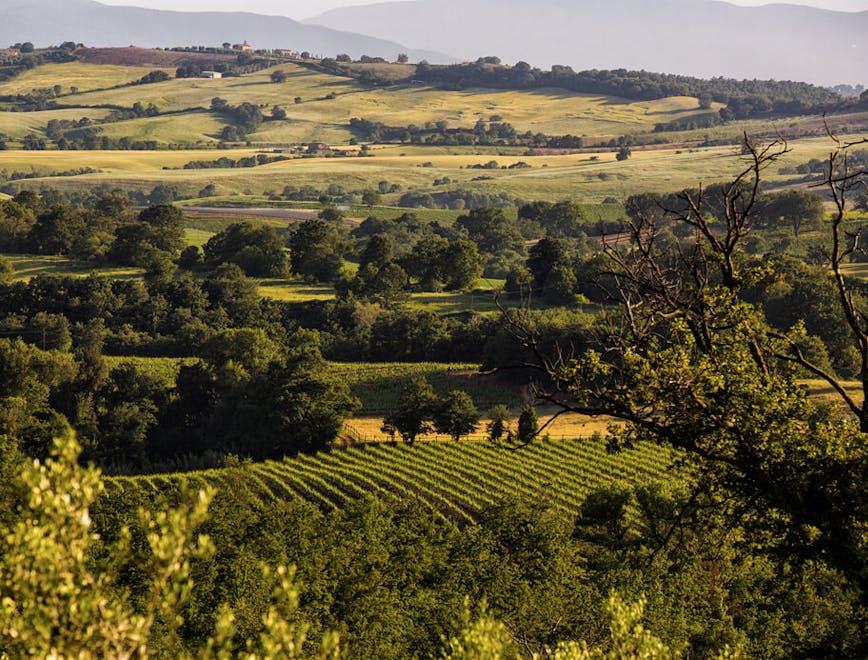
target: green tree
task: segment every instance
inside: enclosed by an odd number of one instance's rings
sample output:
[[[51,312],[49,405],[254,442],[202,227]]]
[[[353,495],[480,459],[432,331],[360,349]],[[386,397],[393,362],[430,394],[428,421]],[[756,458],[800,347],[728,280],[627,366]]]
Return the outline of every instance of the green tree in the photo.
[[[385,419],[385,424],[398,432],[405,442],[412,445],[419,437],[430,433],[434,430],[433,419],[435,409],[437,405],[437,398],[430,384],[424,379],[417,378],[412,380],[403,388],[396,407]]]
[[[552,370],[538,363],[556,387],[541,394],[550,402],[565,394],[567,410],[598,416],[609,414],[627,423],[614,431],[609,444],[612,449],[631,447],[643,441],[665,444],[684,452],[693,468],[692,502],[727,517],[735,508],[745,513],[726,522],[740,527],[744,538],[755,539],[754,550],[765,556],[817,561],[847,577],[864,602],[864,537],[855,531],[868,521],[863,495],[845,484],[858,482],[868,469],[868,452],[859,437],[868,430],[868,405],[854,400],[837,378],[810,361],[803,351],[804,329],[798,326],[788,333],[768,328],[762,310],[745,299],[747,286],[765,274],[765,264],[743,258],[743,242],[753,224],[764,172],[788,150],[784,144],[759,145],[749,141],[744,145],[748,165],[734,181],[716,191],[723,214],[708,215],[703,198],[707,191],[684,191],[681,208],[667,214],[671,221],[690,227],[688,238],[681,245],[659,240],[661,228],[638,215],[627,224],[633,243],[609,254],[620,304],[598,346],[578,356],[555,358]],[[831,220],[833,281],[854,345],[864,364],[868,364],[864,313],[840,267],[850,247],[843,230],[852,179],[838,173],[848,147],[841,145],[831,154],[826,185],[837,211]],[[829,384],[854,419],[841,419],[840,412],[808,399],[795,367],[806,369]],[[537,346],[538,334],[521,320],[512,327],[527,347]],[[861,369],[864,387],[868,389],[868,373]]]
[[[289,239],[292,272],[324,282],[332,282],[339,276],[343,265],[343,257],[348,248],[346,242],[332,225],[321,219],[310,219],[304,221],[294,230]]]
[[[371,190],[365,190],[362,196],[362,203],[371,208],[380,204],[382,200],[380,195],[377,191]]]
[[[4,257],[0,256],[0,283],[8,282],[8,281],[12,280],[15,271],[12,262],[8,259]]]
[[[488,439],[494,443],[498,443],[502,440],[509,437],[512,432],[510,427],[511,415],[509,408],[505,405],[499,404],[489,410],[489,421],[487,427]]]
[[[289,260],[284,248],[283,241],[273,228],[265,226],[257,227],[245,222],[232,224],[224,230],[210,238],[204,247],[205,265],[211,269],[222,263],[235,263],[250,277],[267,278],[277,278],[286,277],[289,272]]]
[[[517,438],[520,443],[529,443],[536,439],[540,431],[537,410],[532,406],[526,406],[519,416],[517,432]]]
[[[798,237],[804,229],[813,230],[819,229],[826,214],[824,201],[822,197],[814,191],[806,190],[790,190],[765,197],[758,212],[762,221],[766,226],[774,227],[780,223],[788,223],[792,228],[794,236]]]
[[[437,432],[449,435],[453,440],[458,441],[463,437],[471,434],[475,431],[480,419],[480,415],[472,398],[465,392],[457,390],[450,392],[441,400],[437,403],[434,415],[434,421]]]
[[[75,379],[76,369],[71,355],[52,351],[43,351],[20,340],[0,339],[0,435],[7,435],[18,439],[22,450],[30,456],[45,457],[50,449],[53,438],[67,427],[67,420],[50,405],[49,398]]]

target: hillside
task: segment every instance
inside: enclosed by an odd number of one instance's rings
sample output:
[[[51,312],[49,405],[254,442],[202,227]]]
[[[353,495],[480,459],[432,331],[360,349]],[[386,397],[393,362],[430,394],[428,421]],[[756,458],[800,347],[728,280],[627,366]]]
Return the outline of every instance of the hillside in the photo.
[[[483,55],[497,55],[512,63],[523,59],[536,66],[567,65],[583,69],[639,69],[710,77],[765,78],[808,81],[821,84],[864,83],[868,75],[868,58],[865,37],[868,32],[868,12],[853,14],[789,5],[742,7],[711,0],[581,0],[416,0],[408,2],[392,2],[332,10],[308,22],[338,29],[350,29],[388,39],[400,38],[422,48],[445,51],[470,60]],[[483,29],[499,16],[498,29]]]
[[[423,443],[415,446],[376,444],[236,468],[181,474],[114,478],[109,483],[109,494],[136,492],[148,496],[158,492],[174,493],[186,483],[197,489],[207,484],[220,488],[224,479],[240,475],[263,500],[300,498],[331,511],[352,501],[371,496],[391,502],[417,499],[439,515],[461,523],[471,522],[483,508],[510,497],[537,498],[561,511],[575,515],[588,491],[615,483],[641,484],[668,477],[673,455],[659,448],[644,446],[623,454],[608,454],[603,439],[586,439],[540,442],[519,451],[477,442],[449,443]]]
[[[435,52],[412,50],[397,42],[369,37],[349,31],[339,31],[318,26],[305,25],[285,17],[256,15],[251,13],[163,11],[123,6],[108,6],[89,0],[12,0],[0,6],[0,43],[5,44],[28,41],[45,46],[71,40],[94,46],[123,46],[168,47],[189,44],[218,45],[228,40],[233,42],[247,40],[259,48],[289,48],[327,54],[345,52],[358,56],[363,54],[393,58],[400,52],[406,52],[416,59],[428,59],[432,61],[450,61],[450,57]]]

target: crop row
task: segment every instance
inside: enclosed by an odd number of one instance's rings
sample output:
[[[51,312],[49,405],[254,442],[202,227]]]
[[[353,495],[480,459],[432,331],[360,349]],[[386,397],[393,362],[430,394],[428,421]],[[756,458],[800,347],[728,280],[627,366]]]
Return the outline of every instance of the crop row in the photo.
[[[587,439],[539,442],[518,450],[477,442],[448,443],[444,442],[420,443],[414,446],[377,443],[241,467],[182,474],[118,478],[111,480],[110,491],[133,489],[146,496],[183,487],[199,488],[209,483],[220,490],[231,479],[244,479],[248,487],[264,499],[303,499],[327,511],[339,508],[351,501],[370,496],[392,501],[415,499],[444,517],[460,523],[471,521],[485,508],[499,501],[514,497],[539,500],[567,513],[576,513],[588,491],[618,482],[636,484],[666,478],[672,467],[672,454],[662,449],[648,445],[616,454],[608,453],[602,440]]]

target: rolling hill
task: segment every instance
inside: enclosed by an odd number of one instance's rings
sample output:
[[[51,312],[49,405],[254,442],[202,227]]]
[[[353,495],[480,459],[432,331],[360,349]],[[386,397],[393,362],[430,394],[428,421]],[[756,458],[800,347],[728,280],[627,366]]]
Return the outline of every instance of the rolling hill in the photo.
[[[400,38],[422,48],[445,51],[467,59],[493,54],[512,62],[525,60],[536,66],[567,65],[583,69],[638,69],[709,77],[764,78],[807,81],[819,84],[864,83],[868,77],[868,12],[846,13],[789,5],[742,7],[710,0],[482,0],[417,0],[351,7],[330,11],[308,22],[339,29],[350,29],[386,39]]]
[[[168,47],[191,44],[217,45],[227,41],[233,42],[247,40],[258,48],[285,48],[331,55],[342,51],[358,57],[363,54],[393,58],[400,52],[407,52],[412,58],[443,62],[453,59],[440,53],[408,49],[399,43],[312,25],[306,25],[285,17],[266,16],[249,13],[164,11],[122,6],[107,6],[91,0],[8,0],[0,5],[0,44],[30,41],[41,47],[70,40],[96,46],[123,46]]]

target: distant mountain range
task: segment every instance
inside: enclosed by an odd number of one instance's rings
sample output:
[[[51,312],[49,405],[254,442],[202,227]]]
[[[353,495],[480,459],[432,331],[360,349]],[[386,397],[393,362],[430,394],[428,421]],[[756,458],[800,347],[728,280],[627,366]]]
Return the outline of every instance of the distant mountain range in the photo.
[[[91,0],[0,0],[0,47],[19,42],[29,41],[39,46],[53,45],[66,41],[75,41],[94,46],[117,46],[166,47],[196,45],[215,46],[227,41],[234,43],[247,40],[256,48],[286,48],[332,56],[338,53],[347,53],[356,57],[365,54],[393,59],[403,51],[415,60],[428,59],[434,62],[448,62],[454,59],[438,52],[410,49],[398,42],[365,36],[357,33],[304,24],[285,17],[266,16],[249,13],[201,12],[177,12],[118,6],[107,6]]]
[[[448,52],[467,60],[494,54],[509,62],[524,60],[536,66],[569,65],[579,69],[629,68],[707,77],[720,76],[804,81],[819,84],[868,83],[868,12],[845,13],[792,5],[743,7],[713,0],[417,0],[350,7],[330,11],[306,22],[338,29],[349,29],[387,39],[400,40],[428,50]]]

